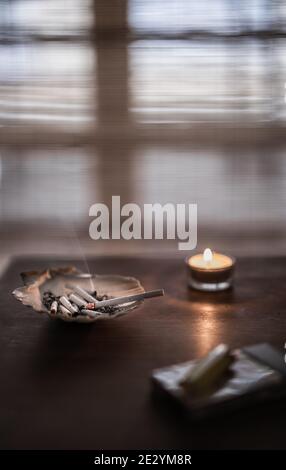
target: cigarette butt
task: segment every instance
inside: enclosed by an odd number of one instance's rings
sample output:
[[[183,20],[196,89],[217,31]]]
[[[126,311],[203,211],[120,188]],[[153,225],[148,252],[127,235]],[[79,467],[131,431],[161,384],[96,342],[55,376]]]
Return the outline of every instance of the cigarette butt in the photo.
[[[210,352],[207,356],[202,359],[189,371],[186,374],[180,382],[180,385],[196,393],[203,393],[209,390],[210,387],[228,370],[234,359],[228,346],[220,344]]]
[[[79,311],[79,307],[74,303],[72,303],[72,306],[78,314]]]
[[[76,308],[73,306],[65,296],[61,296],[60,299],[61,304],[68,310],[69,310],[70,314],[71,312],[72,314],[77,312]]]
[[[57,301],[53,301],[51,305],[50,312],[52,314],[56,314],[57,312],[58,307],[58,303]]]
[[[78,296],[74,294],[70,294],[69,299],[71,301],[79,307],[83,307],[87,305],[86,301],[81,298]]]
[[[81,297],[88,302],[93,303],[97,303],[97,300],[87,292],[85,290],[78,286],[76,286],[73,288],[76,293],[77,294]]]
[[[82,308],[81,313],[87,315],[91,317],[96,317],[102,315],[102,313],[100,312],[95,311],[87,309],[83,309]]]
[[[69,317],[71,316],[71,312],[62,305],[59,306],[59,307],[61,311],[64,316],[69,316]]]

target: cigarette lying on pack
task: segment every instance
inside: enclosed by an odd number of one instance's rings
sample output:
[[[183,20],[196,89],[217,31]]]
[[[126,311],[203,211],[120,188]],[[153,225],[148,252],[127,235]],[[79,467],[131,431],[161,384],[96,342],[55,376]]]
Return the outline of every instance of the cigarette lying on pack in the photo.
[[[60,299],[61,304],[71,313],[73,314],[78,312],[78,308],[77,306],[73,306],[70,302],[65,296],[61,296]]]
[[[97,309],[99,308],[118,305],[136,301],[144,300],[144,299],[156,297],[165,295],[164,294],[164,290],[162,289],[158,289],[160,290],[154,290],[128,296],[119,297],[100,301],[96,301],[92,303],[87,304],[87,308],[91,310]]]
[[[198,362],[191,370],[187,372],[180,382],[180,385],[196,393],[203,393],[209,390],[209,389],[218,379],[222,377],[234,360],[234,358],[228,346],[224,344],[220,344],[210,352],[207,356],[200,360]]]

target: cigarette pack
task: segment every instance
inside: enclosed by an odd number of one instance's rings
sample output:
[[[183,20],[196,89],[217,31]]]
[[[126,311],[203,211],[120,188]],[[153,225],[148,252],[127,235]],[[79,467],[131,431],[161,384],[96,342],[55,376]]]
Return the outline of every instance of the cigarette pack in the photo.
[[[217,414],[224,414],[229,411],[233,411],[244,407],[258,405],[267,401],[276,400],[286,395],[286,365],[284,359],[284,355],[268,344],[262,343],[233,351],[234,360],[227,373],[206,393],[202,395],[194,394],[181,385],[183,377],[196,365],[198,361],[191,361],[156,370],[152,374],[152,380],[156,394],[159,394],[160,398],[165,397],[178,405],[185,415],[193,419],[198,419]]]

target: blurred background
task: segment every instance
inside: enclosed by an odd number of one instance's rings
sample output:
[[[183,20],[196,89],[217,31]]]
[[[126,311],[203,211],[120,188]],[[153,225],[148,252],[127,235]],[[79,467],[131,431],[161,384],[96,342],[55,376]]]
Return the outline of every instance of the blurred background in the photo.
[[[12,254],[57,254],[70,257],[86,254],[164,254],[183,256],[185,252],[178,252],[176,241],[94,241],[89,238],[89,207],[97,201],[110,205],[112,195],[120,195],[123,203],[198,203],[198,249],[206,246],[239,255],[272,255],[286,252],[286,161],[285,157],[286,3],[279,0],[0,0],[0,257],[2,266]]]

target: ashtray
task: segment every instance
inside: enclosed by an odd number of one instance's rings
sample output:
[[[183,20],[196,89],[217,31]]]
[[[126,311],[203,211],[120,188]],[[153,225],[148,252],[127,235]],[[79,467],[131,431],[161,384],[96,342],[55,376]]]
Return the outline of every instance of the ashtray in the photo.
[[[105,319],[113,319],[135,309],[143,302],[144,298],[152,297],[163,294],[163,291],[146,292],[137,278],[118,275],[104,275],[79,272],[74,266],[52,269],[48,269],[42,272],[36,271],[21,273],[22,280],[24,285],[14,290],[12,295],[24,305],[31,307],[35,312],[48,315],[52,319],[56,318],[68,322],[74,322],[89,323]]]

